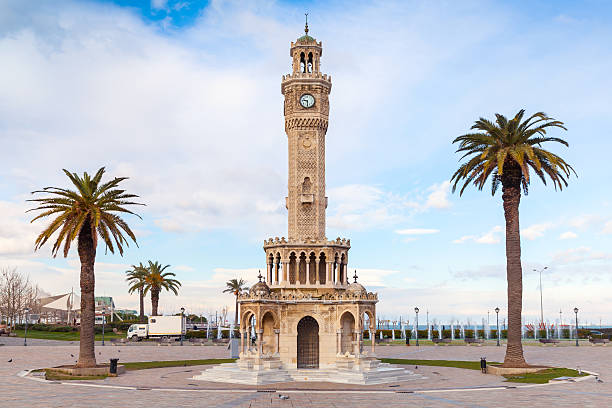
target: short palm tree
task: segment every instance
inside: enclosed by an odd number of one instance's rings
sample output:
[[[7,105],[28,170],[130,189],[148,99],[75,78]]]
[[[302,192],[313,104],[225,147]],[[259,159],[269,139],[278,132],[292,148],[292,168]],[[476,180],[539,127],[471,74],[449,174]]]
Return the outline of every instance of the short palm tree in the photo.
[[[232,279],[226,282],[226,289],[222,293],[233,293],[236,299],[235,304],[235,319],[234,321],[237,326],[238,324],[238,296],[243,290],[247,290],[246,282],[242,278],[238,279]]]
[[[141,263],[137,266],[133,264],[131,270],[126,271],[126,281],[128,281],[130,285],[128,291],[131,294],[137,291],[139,296],[139,318],[141,322],[145,322],[144,309],[144,288],[146,275],[148,274],[148,268]]]
[[[162,266],[159,262],[148,261],[149,263],[147,270],[148,272],[145,277],[144,284],[144,290],[143,294],[145,297],[149,291],[151,294],[152,316],[158,316],[158,310],[159,296],[162,289],[173,292],[176,295],[178,295],[178,289],[181,285],[180,281],[173,279],[176,275],[173,273],[164,271],[171,266],[169,265]]]
[[[92,178],[86,171],[82,176],[63,170],[77,190],[54,187],[46,187],[42,190],[34,191],[33,194],[41,193],[50,195],[47,197],[28,200],[35,202],[39,206],[27,211],[43,211],[31,221],[51,216],[55,217],[36,239],[35,250],[39,249],[57,232],[52,251],[54,258],[61,249],[65,258],[67,257],[73,241],[77,239],[79,256],[81,264],[80,280],[81,294],[81,314],[80,349],[77,367],[92,367],[96,365],[94,346],[95,300],[94,301],[95,279],[94,268],[98,238],[102,240],[107,250],[114,254],[115,248],[123,255],[124,247],[129,245],[127,237],[136,243],[136,237],[128,225],[117,213],[135,214],[124,206],[140,204],[130,200],[137,196],[117,187],[127,177],[115,178],[104,183],[101,182],[105,169],[101,167]]]
[[[559,138],[547,136],[547,130],[554,128],[566,129],[563,123],[552,118],[541,112],[536,113],[523,121],[524,110],[520,110],[512,120],[497,113],[495,123],[483,118],[478,119],[471,129],[478,131],[455,138],[454,143],[460,143],[457,152],[464,153],[460,160],[469,157],[452,176],[454,193],[459,183],[463,183],[460,196],[471,182],[481,191],[490,177],[493,196],[501,183],[503,204],[506,226],[507,289],[508,301],[508,343],[504,363],[505,367],[523,367],[527,365],[524,358],[521,340],[522,290],[522,274],[519,217],[519,206],[521,195],[521,188],[526,195],[530,181],[530,169],[546,184],[548,176],[555,188],[561,190],[567,185],[571,173],[576,174],[573,168],[560,157],[542,148],[544,142],[558,142],[568,147],[567,142]]]

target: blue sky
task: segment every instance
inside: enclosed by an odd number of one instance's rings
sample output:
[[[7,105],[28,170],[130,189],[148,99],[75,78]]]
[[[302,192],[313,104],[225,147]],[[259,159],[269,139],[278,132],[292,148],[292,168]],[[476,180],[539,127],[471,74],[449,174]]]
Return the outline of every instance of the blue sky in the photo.
[[[98,252],[97,292],[115,297],[117,304],[135,308],[138,299],[127,295],[122,273],[132,263],[152,259],[171,265],[185,285],[179,297],[162,295],[161,308],[170,314],[183,306],[201,314],[234,304],[230,296],[219,293],[224,281],[237,275],[253,282],[259,268],[264,268],[263,238],[286,235],[286,196],[287,147],[283,127],[280,78],[290,70],[289,45],[303,30],[303,13],[308,10],[311,34],[323,42],[322,70],[333,77],[327,147],[328,238],[343,236],[351,238],[350,269],[357,269],[361,281],[380,295],[380,317],[410,316],[415,305],[441,319],[478,319],[505,301],[504,221],[500,197],[470,189],[460,198],[449,191],[448,180],[458,164],[451,141],[481,116],[543,111],[565,122],[569,131],[554,134],[566,139],[571,147],[547,146],[570,161],[579,174],[562,193],[535,180],[521,204],[526,319],[535,319],[540,309],[537,276],[531,269],[549,266],[544,275],[544,311],[551,321],[578,305],[590,322],[610,322],[612,270],[612,194],[605,177],[610,171],[608,119],[612,111],[611,5],[606,2],[294,2],[168,1],[68,1],[31,4],[11,0],[0,5],[0,138],[0,266],[16,266],[52,294],[78,287],[78,259],[50,259],[48,250],[32,253],[33,238],[43,224],[30,225],[24,213],[29,192],[42,186],[66,184],[61,167],[80,172],[106,166],[110,175],[131,176],[126,185],[146,202],[142,220],[131,219],[140,241],[123,258]]]

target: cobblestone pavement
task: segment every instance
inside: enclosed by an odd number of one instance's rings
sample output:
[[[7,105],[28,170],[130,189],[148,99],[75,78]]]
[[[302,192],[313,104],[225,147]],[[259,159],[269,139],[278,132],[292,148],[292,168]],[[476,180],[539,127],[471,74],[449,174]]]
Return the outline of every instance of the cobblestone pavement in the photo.
[[[16,376],[21,370],[74,363],[78,352],[78,344],[45,346],[40,343],[35,347],[10,346],[3,340],[4,346],[0,347],[0,407],[93,407],[101,405],[108,407],[245,407],[369,407],[380,405],[388,408],[409,406],[424,407],[499,407],[518,406],[541,407],[593,407],[608,406],[612,398],[612,347],[525,347],[527,360],[534,364],[565,366],[598,372],[604,382],[599,384],[594,379],[572,384],[558,384],[501,390],[439,391],[446,388],[500,385],[500,378],[466,370],[446,369],[435,367],[420,367],[416,370],[428,377],[427,381],[401,384],[397,389],[386,386],[367,387],[321,384],[308,384],[321,390],[283,391],[290,399],[280,400],[277,393],[257,392],[241,385],[226,391],[203,390],[212,382],[199,384],[189,378],[203,368],[195,367],[143,370],[102,382],[109,385],[122,384],[156,387],[177,387],[172,390],[147,389],[131,390],[93,386],[81,386],[38,382]],[[117,356],[122,362],[133,361],[197,359],[227,357],[226,347],[206,346],[107,346],[95,349],[100,363]],[[499,361],[503,359],[504,348],[455,346],[425,347],[383,346],[377,348],[378,357],[428,359],[478,360],[484,355],[488,361]],[[412,386],[414,393],[395,393]],[[305,387],[304,383],[294,383],[292,388]],[[187,391],[177,390],[191,387],[200,389]],[[350,389],[362,392],[341,391]]]

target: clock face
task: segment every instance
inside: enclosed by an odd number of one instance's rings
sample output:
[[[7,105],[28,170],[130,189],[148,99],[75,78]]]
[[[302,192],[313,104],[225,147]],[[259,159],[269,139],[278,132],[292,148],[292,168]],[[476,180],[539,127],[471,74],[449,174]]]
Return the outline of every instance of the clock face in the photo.
[[[315,100],[313,96],[309,94],[305,94],[300,97],[300,104],[305,108],[309,108],[313,106],[314,106]]]

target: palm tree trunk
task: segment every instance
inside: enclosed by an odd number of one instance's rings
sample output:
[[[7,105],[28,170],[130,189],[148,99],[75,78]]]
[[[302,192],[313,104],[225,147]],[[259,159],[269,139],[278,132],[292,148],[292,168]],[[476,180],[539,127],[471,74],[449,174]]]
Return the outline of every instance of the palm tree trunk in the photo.
[[[502,177],[503,192],[502,196],[506,227],[507,288],[508,306],[508,332],[507,336],[508,342],[503,367],[523,367],[527,366],[523,353],[521,338],[522,314],[522,275],[519,218],[519,212],[521,177],[522,173],[517,166],[508,166],[507,170]]]
[[[239,307],[238,300],[238,295],[236,295],[235,310],[235,317],[234,324],[239,327],[238,316],[239,313],[238,308]]]
[[[152,289],[151,292],[152,313],[152,316],[157,316],[158,314],[159,291],[158,289]]]
[[[78,249],[81,265],[80,281],[81,293],[81,315],[80,338],[80,347],[78,360],[76,367],[96,367],[95,350],[95,280],[94,265],[95,261],[96,251],[90,223],[88,219],[83,225],[79,233],[78,240]]]
[[[145,321],[144,316],[144,298],[143,287],[139,288],[139,305],[140,309],[139,314],[140,322],[142,323]]]

